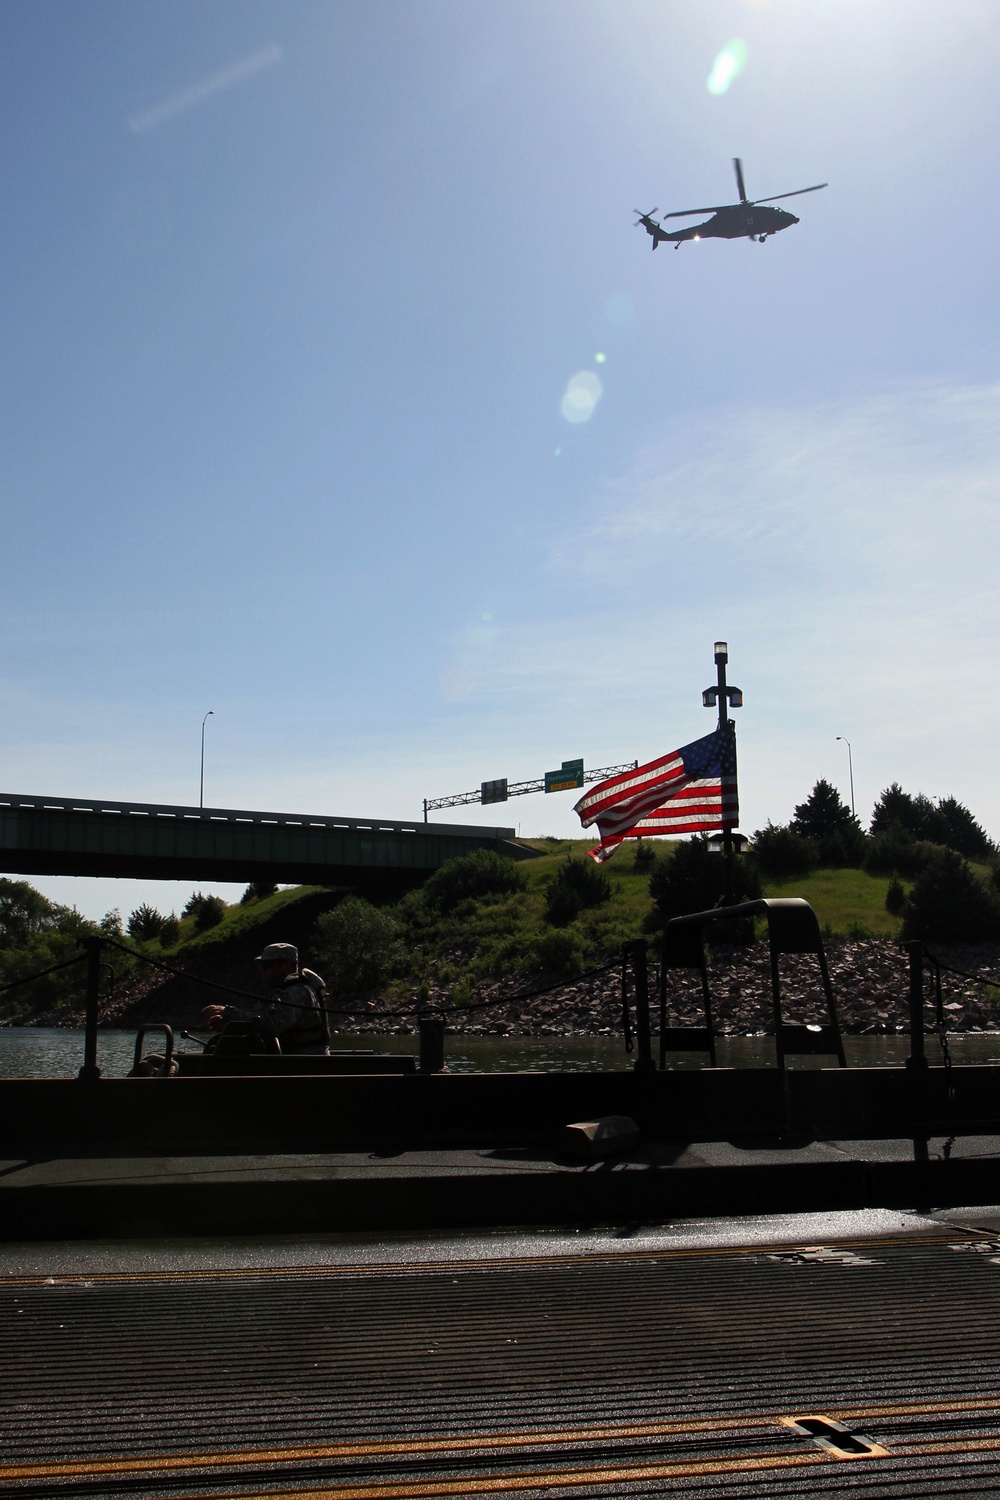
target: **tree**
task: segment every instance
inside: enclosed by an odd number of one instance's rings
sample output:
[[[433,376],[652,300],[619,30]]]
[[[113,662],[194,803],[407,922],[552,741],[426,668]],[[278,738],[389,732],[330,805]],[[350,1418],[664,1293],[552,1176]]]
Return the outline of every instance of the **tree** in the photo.
[[[905,905],[902,935],[903,940],[921,939],[952,943],[972,943],[992,940],[1000,936],[1000,898],[995,891],[978,878],[965,859],[955,851],[940,847],[914,882]]]
[[[241,904],[249,904],[269,897],[277,892],[278,886],[271,881],[257,880],[249,883],[240,899]]]
[[[998,852],[997,846],[967,808],[952,796],[937,801],[937,813],[944,826],[943,843],[969,859],[985,861],[995,857]]]
[[[143,903],[130,914],[127,926],[128,935],[140,941],[150,941],[159,935],[164,923],[164,917],[157,909],[147,903]]]
[[[815,785],[808,799],[796,807],[790,826],[794,832],[816,843],[820,864],[828,866],[848,866],[860,863],[864,853],[864,835],[856,817],[844,803],[835,788],[824,779],[820,779]]]
[[[215,893],[202,898],[195,912],[195,929],[200,932],[208,930],[220,924],[224,918],[227,909],[225,901]]]
[[[919,817],[915,807],[914,798],[904,791],[898,782],[894,782],[882,792],[874,807],[870,825],[870,833],[874,835],[887,832],[894,827],[908,831],[913,837],[918,837],[919,827]]]
[[[317,962],[333,991],[341,993],[363,993],[378,989],[402,964],[405,956],[400,927],[391,914],[359,897],[349,896],[317,920],[314,946]]]
[[[994,858],[1000,852],[970,811],[953,797],[939,798],[936,805],[925,794],[909,795],[895,781],[881,795],[874,809],[870,827],[872,835],[885,834],[903,830],[915,839],[927,841],[950,848],[969,859],[984,861]]]
[[[0,878],[0,948],[22,946],[45,930],[55,925],[57,910],[50,901],[26,882]]]

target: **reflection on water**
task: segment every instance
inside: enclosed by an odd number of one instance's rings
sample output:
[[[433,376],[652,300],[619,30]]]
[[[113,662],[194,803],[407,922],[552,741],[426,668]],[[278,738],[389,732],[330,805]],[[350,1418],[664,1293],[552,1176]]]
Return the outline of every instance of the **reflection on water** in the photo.
[[[575,1037],[537,1039],[454,1035],[446,1038],[446,1064],[452,1072],[505,1072],[531,1069],[547,1071],[630,1070],[635,1057],[625,1053],[621,1038]],[[83,1030],[31,1028],[0,1028],[0,1077],[74,1077],[84,1060]],[[845,1037],[846,1058],[851,1066],[901,1065],[910,1053],[908,1036]],[[767,1037],[719,1037],[717,1058],[721,1067],[774,1067],[773,1040]],[[132,1065],[135,1033],[110,1029],[99,1033],[98,1063],[104,1076],[123,1077]],[[1000,1062],[1000,1034],[964,1034],[949,1037],[950,1054],[956,1063]],[[342,1046],[417,1054],[417,1038],[397,1035],[342,1037]],[[674,1054],[667,1059],[669,1067],[696,1068],[708,1062],[698,1053]],[[792,1059],[789,1066],[807,1068],[833,1065],[833,1058],[817,1056]],[[926,1056],[933,1065],[943,1060],[937,1039],[926,1038]],[[154,1035],[148,1040],[149,1050],[156,1050],[161,1043]],[[182,1050],[194,1050],[195,1044],[183,1041]]]

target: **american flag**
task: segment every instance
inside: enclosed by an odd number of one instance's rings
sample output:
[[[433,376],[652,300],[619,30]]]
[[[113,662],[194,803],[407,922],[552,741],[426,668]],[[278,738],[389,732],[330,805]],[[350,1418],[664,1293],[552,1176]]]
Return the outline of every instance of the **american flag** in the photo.
[[[737,827],[738,819],[735,724],[729,719],[713,733],[645,765],[602,781],[574,806],[585,828],[597,823],[602,845],[589,853],[598,863],[608,859],[623,840],[645,835],[698,833]]]

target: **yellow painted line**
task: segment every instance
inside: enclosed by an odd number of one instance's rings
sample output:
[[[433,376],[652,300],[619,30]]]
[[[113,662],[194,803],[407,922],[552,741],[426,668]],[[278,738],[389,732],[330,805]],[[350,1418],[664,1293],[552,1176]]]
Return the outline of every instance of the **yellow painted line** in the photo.
[[[708,1478],[725,1474],[794,1468],[831,1463],[830,1456],[819,1449],[804,1449],[795,1455],[763,1453],[752,1457],[708,1461],[704,1463],[646,1464],[508,1475],[479,1475],[434,1481],[352,1485],[277,1491],[255,1491],[255,1500],[303,1500],[304,1495],[319,1500],[433,1500],[437,1497],[501,1494],[560,1488],[578,1491],[643,1480],[672,1480],[697,1477]],[[177,1496],[174,1500],[233,1500],[231,1492]]]
[[[709,1433],[723,1435],[772,1428],[799,1419],[794,1413],[749,1415],[726,1415],[671,1421],[600,1426],[565,1430],[534,1430],[362,1443],[342,1443],[194,1454],[138,1455],[132,1458],[0,1466],[0,1482],[57,1477],[93,1477],[121,1474],[149,1474],[223,1468],[248,1469],[271,1464],[486,1452],[538,1447],[562,1447],[590,1442],[640,1441]],[[943,1415],[995,1411],[1000,1415],[1000,1397],[989,1397],[922,1403],[897,1403],[878,1406],[839,1407],[828,1414],[845,1423],[862,1422],[866,1424],[886,1418]],[[923,1439],[913,1438],[901,1446],[894,1443],[893,1452],[905,1451],[913,1444],[924,1450]],[[1000,1443],[1000,1437],[982,1440],[983,1444]]]
[[[826,1243],[820,1239],[806,1241],[739,1246],[661,1248],[641,1251],[598,1251],[576,1254],[479,1259],[475,1258],[434,1261],[355,1263],[339,1265],[301,1265],[249,1268],[235,1267],[137,1272],[60,1273],[48,1276],[0,1276],[0,1287],[29,1287],[57,1285],[164,1283],[308,1277],[313,1278],[351,1276],[446,1274],[457,1271],[484,1272],[598,1264],[704,1258],[733,1258],[797,1253]],[[946,1245],[957,1237],[950,1230],[941,1234],[831,1240],[830,1247],[883,1249],[898,1246]],[[984,1238],[983,1232],[969,1238]]]
[[[154,1455],[120,1459],[8,1466],[0,1466],[0,1481],[59,1476],[74,1477],[121,1473],[162,1472],[197,1468],[246,1467],[275,1463],[490,1451],[527,1447],[564,1445],[598,1441],[637,1440],[710,1432],[715,1433],[774,1427],[776,1419],[760,1416],[728,1419],[710,1418],[682,1421],[550,1431],[530,1431],[365,1443],[345,1443],[219,1453]]]

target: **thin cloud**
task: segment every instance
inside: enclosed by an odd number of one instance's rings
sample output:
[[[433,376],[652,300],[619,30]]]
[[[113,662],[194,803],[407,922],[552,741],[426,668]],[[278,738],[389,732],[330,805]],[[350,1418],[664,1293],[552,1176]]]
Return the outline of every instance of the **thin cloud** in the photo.
[[[146,110],[130,117],[127,123],[133,133],[142,134],[231,87],[280,62],[282,53],[276,44],[271,43]]]

